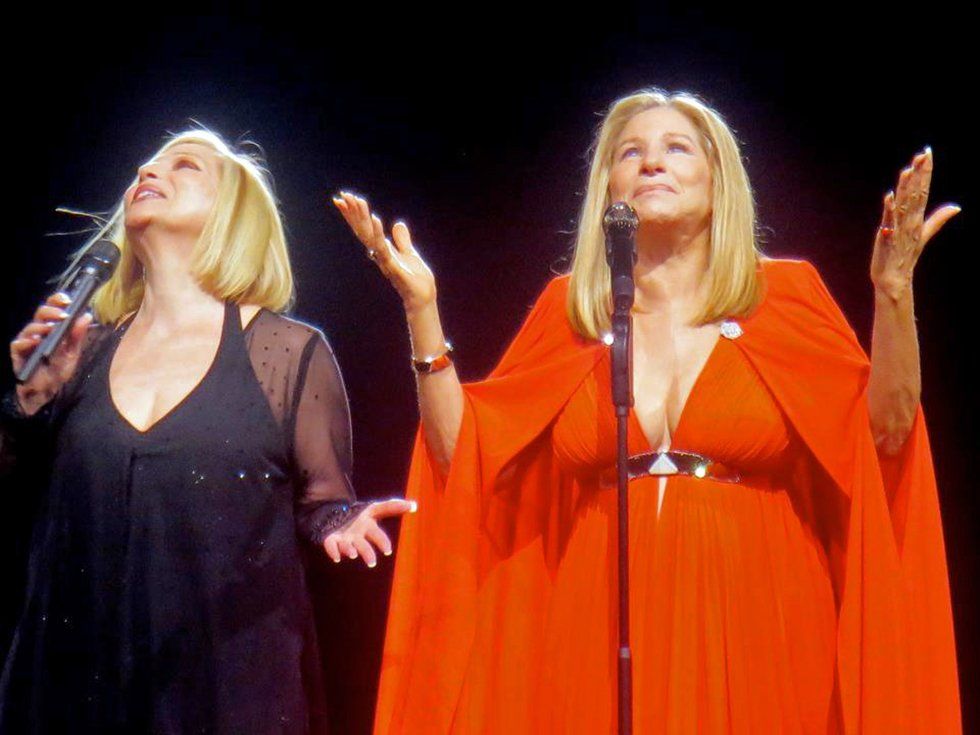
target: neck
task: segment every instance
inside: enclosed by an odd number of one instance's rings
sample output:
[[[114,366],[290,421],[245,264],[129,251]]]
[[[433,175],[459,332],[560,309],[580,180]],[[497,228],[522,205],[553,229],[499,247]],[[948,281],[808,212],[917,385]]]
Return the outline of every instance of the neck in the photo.
[[[134,320],[143,330],[167,333],[178,331],[191,324],[212,318],[214,314],[222,309],[222,301],[203,290],[191,269],[191,260],[194,244],[169,237],[165,243],[143,236],[136,241],[144,272],[144,295]]]
[[[690,304],[700,299],[709,260],[709,231],[706,227],[693,233],[644,229],[637,233],[637,263],[634,269],[636,292],[637,311],[652,311],[671,303],[681,302]]]

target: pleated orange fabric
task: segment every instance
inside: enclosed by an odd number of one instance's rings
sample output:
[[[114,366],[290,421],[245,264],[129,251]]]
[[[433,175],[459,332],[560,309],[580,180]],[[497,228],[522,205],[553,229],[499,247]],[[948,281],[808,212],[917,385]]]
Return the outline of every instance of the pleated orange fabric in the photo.
[[[936,491],[922,414],[901,456],[881,462],[871,440],[866,407],[867,360],[812,266],[797,261],[768,261],[762,266],[767,296],[735,340],[720,339],[692,390],[671,446],[701,453],[740,470],[738,485],[676,476],[667,481],[662,507],[658,508],[659,479],[631,482],[631,559],[635,725],[637,733],[744,732],[828,733],[959,732],[959,706],[948,587]],[[490,379],[467,387],[463,425],[449,475],[442,478],[419,435],[407,492],[420,501],[420,512],[403,525],[385,649],[376,733],[602,733],[615,731],[615,498],[599,477],[614,459],[607,348],[572,334],[564,314],[567,278],[552,281]],[[649,449],[635,419],[630,428],[631,452]]]

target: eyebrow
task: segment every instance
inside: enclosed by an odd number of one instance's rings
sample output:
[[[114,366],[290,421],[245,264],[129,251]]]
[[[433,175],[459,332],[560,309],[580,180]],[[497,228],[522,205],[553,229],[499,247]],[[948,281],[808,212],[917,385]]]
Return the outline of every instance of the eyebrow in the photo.
[[[661,138],[682,138],[693,144],[697,144],[695,140],[685,133],[668,131],[661,136]],[[639,136],[633,136],[620,142],[616,147],[617,149],[629,143],[634,143],[638,142],[642,143],[646,140]]]
[[[198,154],[188,151],[168,149],[156,158],[151,159],[146,163],[151,163],[162,160],[166,158],[170,158],[185,157],[192,158],[201,163],[205,163],[205,159]]]

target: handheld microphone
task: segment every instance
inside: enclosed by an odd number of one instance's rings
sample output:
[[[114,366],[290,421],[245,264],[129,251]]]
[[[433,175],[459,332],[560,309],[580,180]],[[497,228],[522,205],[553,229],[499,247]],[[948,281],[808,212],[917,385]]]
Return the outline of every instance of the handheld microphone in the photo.
[[[616,202],[608,207],[603,217],[603,229],[605,236],[607,261],[610,267],[612,282],[612,293],[614,312],[628,312],[634,301],[634,289],[633,268],[636,262],[635,236],[639,224],[637,215],[630,205],[624,202]]]
[[[66,308],[67,317],[58,323],[44,338],[31,354],[16,375],[18,382],[25,382],[32,377],[40,365],[52,355],[68,333],[75,321],[86,309],[95,291],[108,280],[117,266],[120,256],[119,248],[108,239],[99,239],[81,257],[78,268],[67,289],[71,302]]]

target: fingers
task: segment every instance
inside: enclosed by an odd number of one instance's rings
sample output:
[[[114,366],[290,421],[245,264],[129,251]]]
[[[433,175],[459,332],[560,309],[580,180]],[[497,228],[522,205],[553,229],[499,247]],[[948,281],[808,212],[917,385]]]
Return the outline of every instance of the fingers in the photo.
[[[353,535],[349,533],[338,534],[338,548],[342,556],[351,559],[355,559],[359,556],[357,550],[353,543]]]
[[[392,228],[392,237],[395,246],[400,253],[405,254],[412,254],[415,250],[412,242],[408,226],[403,221],[397,221]]]
[[[914,156],[909,166],[901,171],[896,189],[896,209],[899,219],[899,227],[910,233],[917,229],[922,220],[928,198],[932,172],[932,151],[928,147]]]
[[[333,561],[338,563],[344,558],[355,559],[360,557],[370,569],[377,565],[377,551],[388,557],[394,552],[390,538],[375,520],[417,511],[417,502],[400,499],[393,499],[373,503],[363,509],[358,517],[346,529],[328,535],[323,544],[324,550]]]
[[[392,545],[389,537],[377,523],[371,523],[365,531],[364,537],[385,556],[390,556],[393,551]]]
[[[324,541],[323,547],[329,558],[336,563],[340,562],[342,558],[338,542],[338,534],[329,534]]]
[[[382,221],[377,215],[371,212],[369,204],[364,198],[345,192],[341,192],[331,200],[345,219],[356,236],[365,248],[370,259],[374,260],[385,275],[389,274],[393,251],[392,245],[385,235]]]
[[[946,204],[936,209],[928,218],[923,225],[922,234],[922,244],[924,245],[951,219],[962,210],[957,204]]]
[[[366,566],[373,569],[377,564],[377,556],[373,547],[364,537],[359,535],[353,537],[352,542],[358,554],[363,560]]]
[[[339,196],[333,197],[333,202],[344,218],[348,225],[364,246],[368,248],[372,246],[371,240],[373,233],[370,210],[366,200],[346,192],[340,192]]]
[[[398,516],[408,513],[413,513],[417,511],[418,506],[416,501],[396,498],[389,500],[374,502],[369,507],[372,517],[378,519]]]
[[[31,321],[24,327],[10,343],[11,355],[14,360],[25,360],[46,335],[50,332],[58,322],[64,320],[68,315],[64,308],[71,302],[68,296],[60,292],[56,292],[48,297],[45,302],[36,309]]]
[[[94,319],[93,315],[88,311],[76,319],[65,341],[66,349],[70,354],[74,354],[78,352],[84,342],[85,336]]]
[[[928,147],[914,157],[909,167],[902,171],[896,192],[895,213],[896,225],[899,235],[913,250],[918,251],[951,219],[961,210],[959,206],[954,204],[943,205],[935,210],[926,218],[925,213],[930,189],[934,163],[932,149]]]

